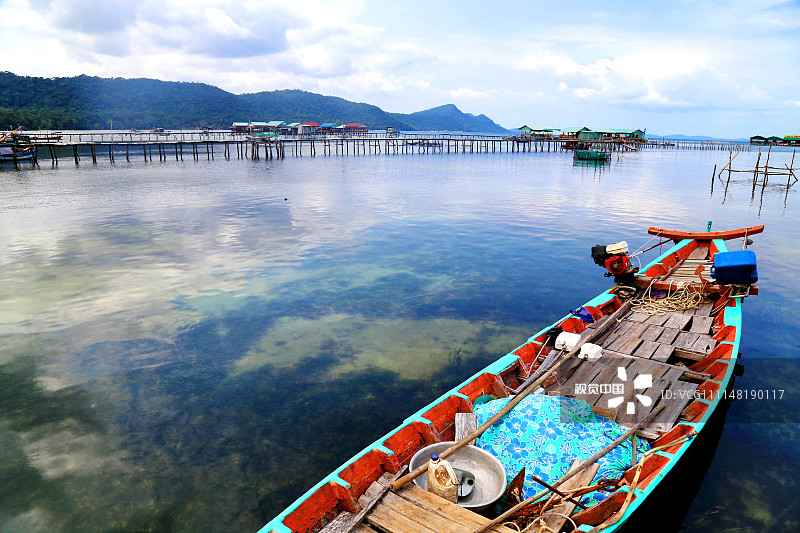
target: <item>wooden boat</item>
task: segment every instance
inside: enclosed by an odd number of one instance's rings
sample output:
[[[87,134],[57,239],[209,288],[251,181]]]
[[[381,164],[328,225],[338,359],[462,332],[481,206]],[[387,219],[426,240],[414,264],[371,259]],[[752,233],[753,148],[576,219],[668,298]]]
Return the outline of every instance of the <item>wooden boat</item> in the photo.
[[[36,147],[32,146],[21,147],[19,146],[6,146],[0,145],[0,162],[29,161],[35,160],[37,152]]]
[[[12,132],[8,132],[0,136],[0,162],[9,162],[30,161],[36,159],[37,150],[35,146],[31,144],[31,139],[27,136],[18,134],[15,130]]]
[[[260,533],[357,531],[363,533],[482,531],[509,533],[516,531],[451,502],[397,478],[416,452],[434,443],[456,440],[463,445],[495,422],[492,418],[475,431],[456,429],[457,423],[487,396],[507,400],[512,412],[525,396],[585,399],[593,411],[629,430],[607,448],[613,448],[634,433],[649,443],[650,451],[630,461],[628,468],[607,487],[609,495],[600,502],[574,512],[576,506],[560,496],[553,496],[563,517],[541,517],[553,531],[574,527],[578,532],[609,533],[619,530],[647,500],[647,507],[672,511],[670,496],[656,490],[668,474],[678,466],[723,400],[737,370],[744,295],[757,294],[756,285],[719,285],[701,273],[717,263],[716,276],[722,280],[721,266],[725,258],[750,251],[728,253],[726,242],[763,232],[763,225],[733,231],[690,233],[651,228],[648,233],[666,239],[652,247],[670,243],[669,249],[641,269],[632,268],[626,245],[594,247],[591,254],[597,263],[606,267],[617,283],[570,314],[530,337],[527,341],[406,419],[402,425],[368,446],[321,481],[261,529]],[[624,398],[636,404],[635,417],[629,407],[612,409],[607,394],[584,394],[585,385],[605,385],[622,367],[630,375],[650,375],[650,383],[626,392]],[[550,491],[546,489],[499,517],[503,522],[524,514]],[[578,336],[572,347],[555,350],[553,327]],[[583,468],[594,462],[601,451],[573,468],[583,484],[592,478]],[[648,307],[659,305],[655,287],[663,287],[670,302],[653,315]],[[599,346],[599,356],[579,357],[586,346]],[[570,490],[563,477],[550,483],[555,489]],[[674,299],[678,297],[686,299],[682,307]]]
[[[611,153],[606,151],[591,150],[575,149],[574,154],[574,158],[581,160],[604,161],[610,157]]]

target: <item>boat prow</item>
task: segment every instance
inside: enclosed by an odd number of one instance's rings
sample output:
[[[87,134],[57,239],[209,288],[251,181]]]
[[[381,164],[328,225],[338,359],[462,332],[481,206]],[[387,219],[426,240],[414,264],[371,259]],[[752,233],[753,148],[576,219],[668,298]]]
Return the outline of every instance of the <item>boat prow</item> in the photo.
[[[662,229],[663,228],[650,227],[647,233],[664,238],[671,239],[677,242],[686,239],[705,241],[717,239],[728,240],[742,238],[760,233],[764,231],[764,225],[760,225],[733,230],[714,232],[686,232]]]

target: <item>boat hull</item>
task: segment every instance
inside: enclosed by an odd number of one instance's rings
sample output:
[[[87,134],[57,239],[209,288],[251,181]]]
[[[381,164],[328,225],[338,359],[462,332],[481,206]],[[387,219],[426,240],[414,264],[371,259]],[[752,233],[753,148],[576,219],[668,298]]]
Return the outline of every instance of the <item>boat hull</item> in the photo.
[[[560,326],[566,331],[580,332],[586,327],[579,318],[568,315],[537,332],[523,344],[455,387],[408,418],[399,427],[375,441],[310,489],[288,508],[263,527],[259,533],[315,532],[344,510],[353,513],[359,511],[358,499],[370,485],[386,472],[397,472],[420,449],[432,443],[454,439],[453,417],[456,412],[471,412],[475,401],[483,395],[506,397],[509,390],[519,386],[521,372],[533,364],[545,340],[545,334],[551,327]],[[741,330],[741,299],[727,299],[714,318],[713,337],[717,345],[708,354],[689,366],[688,370],[708,376],[697,389],[675,425],[651,443],[652,447],[667,445],[683,437],[702,434],[723,399],[723,393],[731,385],[738,354]],[[602,502],[576,515],[584,531],[603,523],[614,514],[617,522],[605,524],[600,531],[607,533],[618,531],[624,527],[699,439],[690,439],[649,457],[645,470],[647,474],[639,480],[629,505],[622,509],[630,487],[622,483],[614,493]],[[641,275],[653,277],[662,274],[680,257],[686,258],[701,246],[699,240],[683,239],[642,269]],[[595,316],[611,314],[622,306],[622,301],[613,293],[613,287],[583,305]],[[724,237],[704,241],[709,254],[727,251]],[[626,474],[629,485],[634,475],[631,468]],[[670,505],[666,502],[650,501],[650,505]]]
[[[607,160],[610,156],[609,152],[590,150],[584,150],[576,149],[574,152],[574,157],[580,160],[599,161],[603,161]]]
[[[35,159],[37,151],[36,147],[31,147],[20,149],[12,146],[9,154],[7,150],[0,151],[0,161],[4,162],[25,161],[31,161]]]

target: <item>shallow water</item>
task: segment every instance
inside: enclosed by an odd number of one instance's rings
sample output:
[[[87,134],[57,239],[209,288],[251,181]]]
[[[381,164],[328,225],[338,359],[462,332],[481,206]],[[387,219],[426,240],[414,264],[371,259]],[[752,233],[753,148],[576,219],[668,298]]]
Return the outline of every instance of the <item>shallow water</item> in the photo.
[[[255,531],[327,473],[445,391],[607,287],[608,281],[588,255],[591,245],[625,239],[634,250],[649,241],[647,226],[703,231],[711,219],[715,230],[766,223],[752,248],[758,254],[761,294],[745,302],[742,350],[747,370],[735,386],[741,390],[784,390],[783,399],[733,401],[719,446],[683,526],[686,530],[795,531],[798,526],[798,398],[800,332],[792,319],[800,298],[797,187],[786,189],[773,177],[767,187],[754,189],[744,173],[711,185],[712,168],[727,163],[727,152],[656,150],[617,156],[606,165],[576,165],[565,153],[425,154],[300,158],[272,161],[104,162],[0,170],[0,531]],[[739,154],[733,168],[753,168],[757,152]],[[790,163],[792,152],[776,152],[769,166]]]

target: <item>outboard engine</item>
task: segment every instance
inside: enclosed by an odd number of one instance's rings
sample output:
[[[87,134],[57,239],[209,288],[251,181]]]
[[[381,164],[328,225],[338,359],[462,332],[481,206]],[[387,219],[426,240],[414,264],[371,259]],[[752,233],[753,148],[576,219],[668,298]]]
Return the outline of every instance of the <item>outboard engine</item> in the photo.
[[[630,258],[628,254],[628,245],[626,241],[621,241],[604,246],[600,245],[592,247],[591,254],[594,261],[597,265],[604,267],[608,272],[604,274],[607,277],[618,276],[629,272]]]

